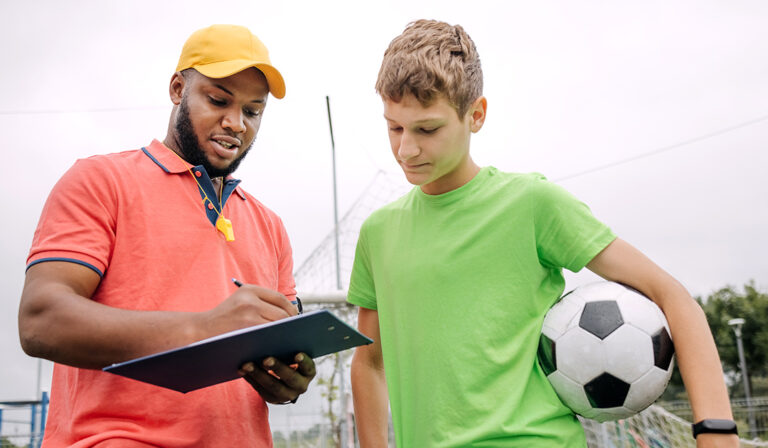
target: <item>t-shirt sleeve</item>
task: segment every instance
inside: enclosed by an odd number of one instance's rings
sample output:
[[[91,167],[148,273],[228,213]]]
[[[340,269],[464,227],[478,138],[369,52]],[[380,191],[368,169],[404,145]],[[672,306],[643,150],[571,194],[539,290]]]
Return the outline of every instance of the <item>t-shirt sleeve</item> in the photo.
[[[93,158],[79,160],[63,175],[53,188],[43,208],[33,239],[26,267],[45,261],[68,261],[87,266],[102,276],[108,267],[115,236],[115,219],[118,200],[107,169]]]
[[[577,273],[585,266],[616,237],[609,227],[596,218],[587,205],[577,199],[563,188],[539,176],[534,182],[532,189],[533,208],[537,248],[541,264],[552,267],[563,267]]]
[[[367,237],[369,230],[368,221],[365,221],[361,228],[359,237],[357,243],[348,292],[348,302],[368,309],[377,310],[377,304],[375,290],[375,286],[372,271],[371,261],[367,244]]]

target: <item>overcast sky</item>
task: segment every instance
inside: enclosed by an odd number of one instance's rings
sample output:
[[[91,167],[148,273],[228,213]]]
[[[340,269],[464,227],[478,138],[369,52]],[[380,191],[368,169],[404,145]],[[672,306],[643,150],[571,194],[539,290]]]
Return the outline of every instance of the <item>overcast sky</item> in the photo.
[[[340,210],[346,211],[378,170],[398,173],[389,151],[381,103],[372,89],[384,49],[409,21],[429,17],[463,25],[477,43],[485,74],[488,117],[483,130],[472,138],[474,160],[507,171],[538,171],[572,191],[619,234],[677,277],[695,295],[706,295],[725,285],[741,285],[753,278],[762,289],[768,289],[768,197],[768,2],[760,0],[612,1],[387,1],[374,8],[370,2],[144,1],[29,1],[0,4],[0,128],[6,170],[0,180],[4,195],[0,268],[0,401],[35,397],[36,362],[19,349],[16,318],[26,256],[42,205],[56,179],[79,157],[138,148],[165,136],[170,109],[168,83],[184,41],[195,30],[213,23],[238,23],[250,27],[270,49],[273,63],[284,75],[288,90],[285,100],[270,99],[255,148],[236,174],[244,187],[283,217],[294,247],[298,267],[333,226],[331,156],[325,96],[330,96],[336,145]],[[50,364],[44,363],[43,388],[50,380]],[[569,276],[571,285],[588,280],[588,276]]]

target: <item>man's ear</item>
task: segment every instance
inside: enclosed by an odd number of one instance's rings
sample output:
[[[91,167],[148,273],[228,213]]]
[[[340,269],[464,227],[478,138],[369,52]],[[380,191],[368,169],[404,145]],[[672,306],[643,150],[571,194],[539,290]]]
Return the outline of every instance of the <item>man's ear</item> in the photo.
[[[475,133],[479,131],[482,127],[484,123],[486,117],[487,107],[487,100],[484,96],[480,96],[474,101],[470,107],[468,112],[470,123],[470,128],[471,132]]]
[[[181,102],[183,95],[184,88],[187,82],[184,76],[179,72],[175,72],[172,76],[170,81],[169,90],[170,98],[174,105],[178,106]]]

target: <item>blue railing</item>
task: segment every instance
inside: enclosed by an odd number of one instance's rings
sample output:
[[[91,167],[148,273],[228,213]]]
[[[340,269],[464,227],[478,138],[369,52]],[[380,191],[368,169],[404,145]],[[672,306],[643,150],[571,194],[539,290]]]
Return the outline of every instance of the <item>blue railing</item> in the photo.
[[[47,392],[43,392],[40,401],[6,401],[0,402],[0,448],[27,446],[31,448],[39,448],[42,442],[48,409],[49,397]]]

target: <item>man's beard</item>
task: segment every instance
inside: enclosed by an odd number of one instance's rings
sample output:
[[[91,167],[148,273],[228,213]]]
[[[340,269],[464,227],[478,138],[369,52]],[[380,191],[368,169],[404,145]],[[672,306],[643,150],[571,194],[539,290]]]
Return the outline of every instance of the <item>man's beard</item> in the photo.
[[[182,153],[183,158],[189,163],[195,166],[202,165],[211,178],[218,177],[224,177],[230,174],[236,170],[240,163],[250,150],[253,143],[226,168],[218,168],[212,165],[201,148],[197,137],[194,131],[189,115],[189,111],[185,97],[183,97],[178,110],[175,126],[178,144]]]

